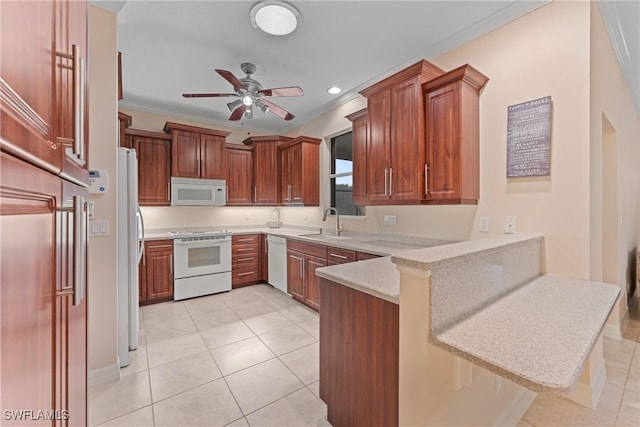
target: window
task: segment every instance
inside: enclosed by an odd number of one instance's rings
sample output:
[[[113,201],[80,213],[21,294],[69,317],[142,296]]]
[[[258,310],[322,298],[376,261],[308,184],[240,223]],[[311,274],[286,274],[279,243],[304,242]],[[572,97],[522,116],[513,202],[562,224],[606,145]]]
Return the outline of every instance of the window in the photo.
[[[331,201],[331,206],[336,208],[341,215],[364,216],[365,214],[364,208],[355,204],[352,197],[353,191],[353,177],[352,132],[348,133],[332,138],[330,143],[331,159],[331,169],[329,177],[330,181]]]

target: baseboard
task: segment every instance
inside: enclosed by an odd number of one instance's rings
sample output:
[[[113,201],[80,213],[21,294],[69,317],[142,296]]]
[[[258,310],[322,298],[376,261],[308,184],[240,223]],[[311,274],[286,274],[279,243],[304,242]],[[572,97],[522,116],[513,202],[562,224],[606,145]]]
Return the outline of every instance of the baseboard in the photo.
[[[622,340],[621,325],[611,324],[607,323],[604,327],[603,332],[605,337],[617,340]]]
[[[88,386],[89,388],[103,384],[120,380],[120,371],[119,364],[117,363],[112,365],[102,368],[94,370],[88,371]]]
[[[538,394],[525,388],[520,389],[510,403],[505,409],[497,418],[493,424],[494,427],[510,426],[514,426],[518,424]]]

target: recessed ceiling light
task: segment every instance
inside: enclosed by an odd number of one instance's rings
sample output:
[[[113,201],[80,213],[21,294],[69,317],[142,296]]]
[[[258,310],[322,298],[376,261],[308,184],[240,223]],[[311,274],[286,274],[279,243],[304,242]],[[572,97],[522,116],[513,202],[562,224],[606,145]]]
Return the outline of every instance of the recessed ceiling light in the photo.
[[[327,89],[328,93],[334,95],[338,94],[342,91],[341,90],[339,87],[333,86]]]
[[[279,36],[289,34],[295,30],[302,17],[299,11],[293,6],[283,1],[270,0],[260,2],[253,6],[250,11],[250,17],[251,23],[254,28],[259,29],[268,34]]]

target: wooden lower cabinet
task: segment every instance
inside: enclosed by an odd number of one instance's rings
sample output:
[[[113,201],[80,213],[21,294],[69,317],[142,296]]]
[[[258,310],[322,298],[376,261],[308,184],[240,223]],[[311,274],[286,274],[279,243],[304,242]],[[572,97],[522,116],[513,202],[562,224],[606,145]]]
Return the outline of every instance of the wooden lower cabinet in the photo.
[[[232,236],[232,287],[235,288],[251,285],[260,282],[260,258],[261,234],[247,234],[245,235],[236,235]]]
[[[140,265],[139,275],[140,289],[140,305],[145,305],[172,300],[174,279],[173,274],[173,240],[154,240],[145,242],[145,253],[142,261]]]
[[[356,254],[356,260],[359,261],[364,260],[377,258],[382,256],[381,255],[373,254],[365,252],[360,252],[359,250]]]
[[[3,411],[34,410],[33,416],[41,409],[57,419],[48,425],[87,426],[87,277],[86,260],[87,190],[66,181],[4,153],[0,157],[0,244],[2,256],[0,260],[0,310],[2,317],[0,324],[0,390]],[[5,411],[1,425],[43,425],[43,421],[22,417]]]
[[[260,279],[265,282],[268,282],[269,273],[268,272],[268,244],[267,235],[261,233],[260,238]]]
[[[316,269],[322,267],[327,266],[327,247],[323,245],[305,243],[293,240],[287,240],[287,284],[288,292],[295,299],[307,305],[317,311],[319,307],[318,277],[314,274]]]
[[[388,427],[399,426],[399,306],[395,304],[325,279],[320,279],[320,298],[322,302],[320,310],[320,397],[327,405],[327,419],[334,427],[383,426]]]

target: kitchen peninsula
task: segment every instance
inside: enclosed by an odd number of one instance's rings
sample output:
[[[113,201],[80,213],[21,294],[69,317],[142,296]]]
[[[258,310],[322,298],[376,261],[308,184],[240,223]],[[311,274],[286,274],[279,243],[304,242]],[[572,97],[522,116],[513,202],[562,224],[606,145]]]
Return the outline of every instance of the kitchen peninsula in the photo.
[[[371,416],[362,408],[375,408],[377,418],[388,420],[389,425],[458,425],[467,424],[500,425],[515,424],[526,410],[537,392],[566,397],[585,406],[595,407],[606,378],[602,352],[602,329],[619,295],[619,289],[614,285],[543,274],[543,237],[539,235],[506,235],[395,254],[386,265],[380,260],[316,270],[321,279],[321,340],[320,393],[328,408],[328,420],[335,426],[368,424]],[[398,305],[379,298],[380,283],[386,281],[388,297],[398,292]],[[376,284],[370,288],[362,279],[362,270],[381,269],[367,278]],[[391,270],[399,270],[399,279],[393,287]],[[351,312],[344,310],[339,301],[353,303]],[[363,393],[349,393],[358,384]],[[362,387],[363,378],[369,387]]]

